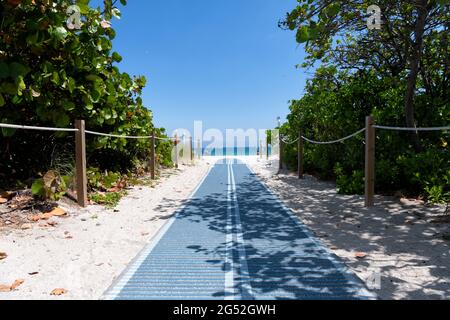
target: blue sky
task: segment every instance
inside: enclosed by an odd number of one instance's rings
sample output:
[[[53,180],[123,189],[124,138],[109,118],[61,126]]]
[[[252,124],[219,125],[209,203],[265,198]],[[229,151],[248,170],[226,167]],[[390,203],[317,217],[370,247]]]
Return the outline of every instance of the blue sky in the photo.
[[[122,8],[122,20],[114,20],[113,25],[117,32],[117,37],[114,41],[114,50],[119,52],[124,58],[119,66],[122,70],[134,75],[145,75],[149,81],[144,93],[144,103],[153,111],[156,125],[167,128],[169,133],[178,128],[192,129],[195,120],[203,120],[205,128],[217,128],[223,130],[229,128],[274,128],[277,116],[285,117],[288,112],[288,100],[299,98],[302,94],[307,75],[294,67],[303,60],[303,49],[296,44],[294,32],[280,30],[277,25],[279,19],[296,5],[296,0],[135,0],[129,0],[127,6]]]

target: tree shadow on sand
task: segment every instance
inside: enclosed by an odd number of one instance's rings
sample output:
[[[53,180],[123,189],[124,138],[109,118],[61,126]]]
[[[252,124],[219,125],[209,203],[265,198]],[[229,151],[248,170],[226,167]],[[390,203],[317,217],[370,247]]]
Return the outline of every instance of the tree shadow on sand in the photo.
[[[300,218],[308,224],[323,241],[330,245],[347,252],[345,262],[362,277],[370,276],[369,269],[378,268],[381,272],[381,290],[377,293],[381,299],[437,299],[450,298],[450,244],[442,239],[442,234],[448,230],[448,224],[433,223],[442,211],[440,207],[432,207],[411,203],[403,203],[392,197],[377,197],[376,207],[370,209],[364,208],[362,196],[346,196],[337,194],[334,184],[317,181],[310,177],[302,181],[292,175],[281,175],[268,182],[286,202],[287,206],[293,209]],[[348,254],[352,252],[364,252],[369,255],[362,260]]]

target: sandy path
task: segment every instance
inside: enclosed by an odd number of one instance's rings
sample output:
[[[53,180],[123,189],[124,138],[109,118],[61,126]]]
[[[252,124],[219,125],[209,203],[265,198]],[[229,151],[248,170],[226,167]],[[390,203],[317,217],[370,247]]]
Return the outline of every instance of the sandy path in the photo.
[[[60,224],[55,228],[41,228],[37,226],[30,230],[19,230],[0,233],[0,252],[6,252],[9,256],[0,262],[0,284],[9,285],[19,278],[26,281],[14,292],[0,293],[0,299],[52,299],[50,292],[56,288],[63,288],[69,291],[60,299],[98,299],[128,264],[150,240],[173,213],[186,199],[199,183],[209,169],[209,163],[204,161],[194,166],[181,166],[179,170],[166,171],[160,182],[155,188],[145,187],[134,187],[115,210],[108,210],[95,205],[82,210],[72,207],[65,207],[70,214],[68,218],[55,220]]]
[[[443,240],[442,235],[449,231],[449,223],[432,223],[444,210],[440,207],[429,207],[419,203],[387,197],[377,196],[376,207],[371,210],[364,208],[364,197],[337,195],[334,184],[318,181],[311,177],[299,181],[294,174],[284,173],[276,176],[278,165],[276,160],[269,162],[254,157],[250,158],[242,158],[258,175],[314,232],[339,257],[364,281],[377,278],[376,271],[380,273],[381,289],[375,291],[381,299],[450,299],[450,242]],[[360,259],[355,258],[355,252],[367,252],[367,257]]]

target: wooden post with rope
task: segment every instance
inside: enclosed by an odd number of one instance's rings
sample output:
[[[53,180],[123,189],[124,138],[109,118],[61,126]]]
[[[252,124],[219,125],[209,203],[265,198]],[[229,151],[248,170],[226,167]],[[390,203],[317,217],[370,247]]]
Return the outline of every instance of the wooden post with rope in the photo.
[[[175,134],[174,141],[175,157],[175,168],[179,168],[179,164],[178,157],[179,159],[178,148],[178,134]]]
[[[77,130],[75,134],[76,164],[76,183],[77,199],[79,206],[83,207],[87,207],[88,203],[87,186],[87,171],[86,167],[87,163],[86,158],[86,145],[85,124],[85,120],[75,120],[75,127],[78,131]]]
[[[304,147],[302,130],[299,131],[298,144],[298,175],[299,179],[303,179],[304,177]]]
[[[155,140],[156,140],[155,134],[155,130],[152,130],[151,144],[150,149],[150,167],[151,179],[154,180],[156,179],[156,154],[155,150],[156,146]]]
[[[365,207],[374,207],[375,183],[375,126],[374,128],[375,123],[374,118],[370,116],[366,118],[366,124],[365,159]]]
[[[282,139],[281,133],[279,133],[279,171],[283,170],[283,155],[284,147]]]

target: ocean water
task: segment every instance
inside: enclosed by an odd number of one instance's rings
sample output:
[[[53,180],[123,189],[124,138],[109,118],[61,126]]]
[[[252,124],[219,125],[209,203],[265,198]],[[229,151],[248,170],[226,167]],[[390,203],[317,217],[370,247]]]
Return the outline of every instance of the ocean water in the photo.
[[[230,148],[224,147],[223,149],[207,148],[203,148],[203,155],[206,156],[255,156],[259,155],[259,148],[252,147],[238,148],[239,147]],[[262,150],[263,154],[266,154],[266,150],[264,147]],[[269,147],[269,155],[271,152],[271,147]]]

